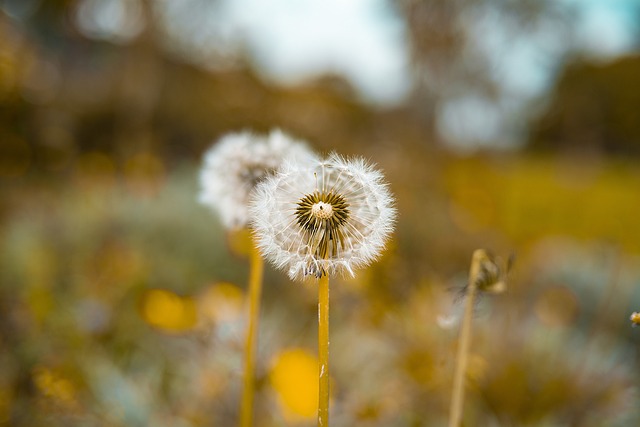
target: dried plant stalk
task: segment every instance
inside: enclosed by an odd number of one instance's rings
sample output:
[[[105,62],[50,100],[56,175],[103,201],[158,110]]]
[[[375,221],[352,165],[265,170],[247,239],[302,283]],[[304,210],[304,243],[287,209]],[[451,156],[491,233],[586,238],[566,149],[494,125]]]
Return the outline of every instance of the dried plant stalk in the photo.
[[[318,279],[318,350],[319,358],[319,393],[318,416],[318,426],[327,427],[329,424],[329,406],[330,386],[329,363],[329,276],[325,274]]]
[[[255,361],[261,297],[263,272],[263,260],[255,245],[252,245],[250,257],[249,303],[249,307],[248,328],[246,338],[244,369],[243,393],[242,398],[240,424],[241,427],[251,427],[253,419],[253,404],[255,388]]]
[[[468,361],[468,356],[471,339],[471,332],[474,302],[478,287],[478,279],[480,275],[482,262],[489,258],[486,251],[480,249],[473,252],[469,276],[469,281],[467,290],[465,307],[460,335],[456,360],[456,367],[453,386],[452,399],[450,410],[449,427],[458,427],[461,425],[464,397],[465,378]]]

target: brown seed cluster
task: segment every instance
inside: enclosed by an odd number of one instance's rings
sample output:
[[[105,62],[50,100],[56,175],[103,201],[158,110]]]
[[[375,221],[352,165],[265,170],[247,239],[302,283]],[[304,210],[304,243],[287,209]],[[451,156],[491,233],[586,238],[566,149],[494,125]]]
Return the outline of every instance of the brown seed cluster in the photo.
[[[343,196],[332,191],[326,192],[314,191],[299,200],[295,213],[298,225],[305,231],[307,243],[315,257],[319,259],[328,259],[337,254],[339,248],[344,249],[345,242],[343,226],[347,221],[350,213],[348,204]]]

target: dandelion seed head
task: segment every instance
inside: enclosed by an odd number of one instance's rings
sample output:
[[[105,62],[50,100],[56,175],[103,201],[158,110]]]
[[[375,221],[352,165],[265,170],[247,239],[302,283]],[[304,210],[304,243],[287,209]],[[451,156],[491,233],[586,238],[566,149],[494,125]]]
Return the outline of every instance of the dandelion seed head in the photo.
[[[199,201],[218,213],[225,227],[232,229],[246,227],[249,222],[248,204],[251,193],[258,184],[269,175],[275,172],[285,159],[300,159],[311,156],[311,152],[303,142],[294,139],[280,130],[274,130],[269,135],[263,136],[246,131],[226,134],[205,153],[203,166],[200,175],[200,187]]]
[[[278,267],[286,270],[292,279],[300,279],[310,275],[319,277],[325,274],[347,274],[353,276],[355,269],[368,265],[380,255],[393,229],[396,215],[393,198],[381,173],[361,159],[346,159],[332,153],[326,160],[316,157],[296,162],[286,161],[276,174],[270,176],[257,186],[250,207],[253,230],[262,253]]]

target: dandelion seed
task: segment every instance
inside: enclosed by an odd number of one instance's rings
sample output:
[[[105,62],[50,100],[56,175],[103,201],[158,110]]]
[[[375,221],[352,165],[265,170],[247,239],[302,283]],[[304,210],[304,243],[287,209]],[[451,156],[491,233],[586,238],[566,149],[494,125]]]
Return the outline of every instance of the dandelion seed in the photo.
[[[201,191],[199,195],[199,201],[208,206],[218,213],[225,227],[232,229],[245,227],[249,224],[248,206],[250,195],[255,186],[276,170],[285,159],[301,159],[312,156],[311,152],[303,142],[295,140],[280,130],[275,130],[265,137],[246,132],[231,133],[224,136],[205,154],[203,167],[200,174]]]
[[[367,265],[380,255],[393,228],[396,215],[393,198],[380,173],[362,159],[345,159],[336,154],[332,154],[325,160],[313,158],[306,162],[285,162],[277,174],[270,176],[257,186],[250,209],[255,236],[262,253],[278,267],[286,269],[291,279],[298,279],[311,275],[317,277],[339,273],[354,275],[354,270]]]

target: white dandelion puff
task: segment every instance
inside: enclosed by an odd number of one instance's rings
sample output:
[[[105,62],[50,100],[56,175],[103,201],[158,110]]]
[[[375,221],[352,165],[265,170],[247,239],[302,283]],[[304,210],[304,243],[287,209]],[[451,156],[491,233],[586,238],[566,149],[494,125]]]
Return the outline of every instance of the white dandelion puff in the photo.
[[[296,140],[279,130],[275,130],[266,136],[256,135],[247,131],[226,134],[205,153],[203,166],[200,173],[200,182],[201,190],[198,200],[218,213],[225,227],[232,229],[246,227],[249,222],[248,205],[250,195],[256,185],[280,167],[285,159],[303,159],[313,155],[305,143]]]
[[[396,216],[394,201],[382,174],[362,159],[346,159],[332,153],[325,161],[316,157],[304,162],[285,162],[279,171],[266,179],[256,187],[250,207],[253,228],[257,243],[263,255],[279,268],[287,270],[291,279],[299,279],[310,274],[319,277],[325,274],[346,273],[353,276],[355,269],[368,265],[380,255],[393,229]]]

